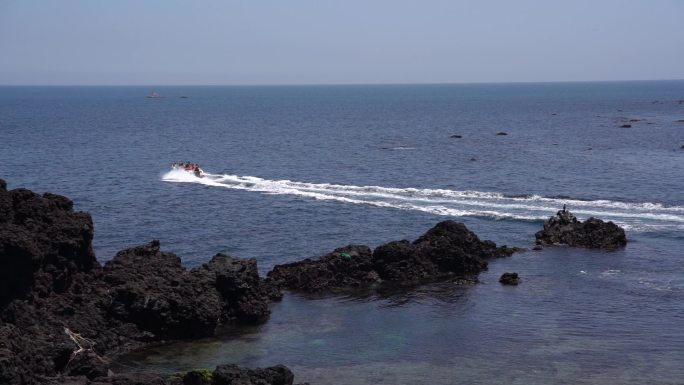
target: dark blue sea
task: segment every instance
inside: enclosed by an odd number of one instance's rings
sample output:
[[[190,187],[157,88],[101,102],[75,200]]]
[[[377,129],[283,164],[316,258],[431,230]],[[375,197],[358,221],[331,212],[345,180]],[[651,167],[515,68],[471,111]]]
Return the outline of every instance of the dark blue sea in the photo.
[[[217,338],[164,345],[130,355],[119,362],[120,370],[171,371],[229,363],[251,366],[285,364],[296,373],[296,381],[317,384],[684,384],[684,121],[684,81],[639,82],[447,85],[188,87],[0,87],[0,176],[12,187],[66,195],[95,218],[95,253],[103,263],[123,248],[159,239],[164,250],[178,254],[190,268],[218,253],[257,259],[262,275],[275,264],[319,256],[350,243],[376,246],[396,239],[413,240],[440,221],[450,219],[463,222],[481,237],[505,245],[531,248],[544,220],[565,205],[582,220],[592,216],[618,223],[626,229],[629,242],[625,249],[608,251],[553,247],[493,261],[475,286],[432,284],[407,292],[382,295],[309,297],[291,293],[273,306],[270,320],[260,326],[227,328]],[[198,179],[169,169],[173,161],[198,162],[210,178]],[[500,286],[497,278],[505,271],[519,272],[523,282],[517,287]],[[163,98],[145,98],[153,90]]]

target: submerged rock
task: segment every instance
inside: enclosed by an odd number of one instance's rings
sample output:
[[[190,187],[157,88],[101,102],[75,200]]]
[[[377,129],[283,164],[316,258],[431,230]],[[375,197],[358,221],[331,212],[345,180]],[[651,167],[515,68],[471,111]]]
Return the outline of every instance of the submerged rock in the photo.
[[[506,132],[499,132],[495,135],[504,136],[509,134]]]
[[[455,134],[450,136],[452,138],[462,138],[462,136],[460,135]]]
[[[263,368],[246,368],[235,365],[226,364],[217,366],[214,370],[208,369],[196,369],[171,375],[156,373],[124,373],[118,374],[109,372],[97,377],[90,377],[73,375],[56,377],[45,383],[52,384],[91,385],[103,385],[107,384],[118,385],[292,385],[294,381],[294,375],[290,369],[282,365]]]
[[[611,249],[625,246],[627,242],[624,230],[612,222],[606,222],[592,217],[583,222],[577,220],[575,216],[564,209],[544,222],[543,229],[535,234],[537,244],[543,245],[562,244],[578,247]]]
[[[294,380],[294,375],[286,366],[279,365],[262,369],[262,368],[249,369],[241,368],[236,365],[219,365],[213,373],[214,385],[231,385],[235,384],[256,385],[292,385]]]
[[[480,272],[487,269],[487,259],[509,256],[514,252],[522,250],[503,247],[498,247],[492,241],[482,241],[463,224],[452,221],[445,221],[439,223],[414,242],[405,240],[392,242],[379,246],[371,253],[367,246],[347,246],[317,259],[306,259],[302,261],[276,266],[268,274],[268,279],[277,285],[291,289],[314,293],[343,291],[378,288],[382,286],[411,286],[430,281],[449,279],[474,282]]]
[[[498,281],[504,285],[518,285],[520,281],[520,280],[517,273],[513,273],[505,272],[505,274],[504,272]]]
[[[630,124],[624,124],[619,127],[623,128],[630,128],[633,126]]]

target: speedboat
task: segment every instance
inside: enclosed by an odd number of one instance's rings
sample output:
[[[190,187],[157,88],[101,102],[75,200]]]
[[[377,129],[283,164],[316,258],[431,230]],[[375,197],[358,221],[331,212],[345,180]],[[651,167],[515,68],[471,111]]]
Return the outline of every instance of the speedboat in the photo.
[[[148,98],[158,99],[165,98],[156,92],[154,91],[147,95],[147,99]]]
[[[172,170],[182,170],[186,172],[190,173],[199,178],[205,177],[205,172],[201,168],[199,164],[192,163],[186,162],[180,162],[178,163],[172,163]]]

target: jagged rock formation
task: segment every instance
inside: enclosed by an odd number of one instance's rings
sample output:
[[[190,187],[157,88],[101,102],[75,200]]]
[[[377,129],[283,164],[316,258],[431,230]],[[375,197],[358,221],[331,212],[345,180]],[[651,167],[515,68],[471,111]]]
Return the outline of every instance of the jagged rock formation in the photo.
[[[606,222],[592,217],[583,222],[577,220],[575,216],[568,211],[563,209],[554,216],[545,221],[543,229],[535,234],[537,244],[542,245],[564,244],[577,247],[596,248],[611,249],[625,246],[627,242],[624,230],[612,222]]]
[[[53,382],[57,375],[82,375],[91,379],[107,373],[109,357],[152,341],[211,335],[219,324],[230,322],[259,322],[269,316],[268,304],[271,298],[277,298],[280,293],[262,282],[257,273],[256,261],[216,255],[208,264],[186,271],[177,255],[160,251],[158,241],[121,251],[103,267],[97,261],[92,250],[93,226],[90,215],[73,211],[73,203],[65,197],[47,193],[41,196],[25,189],[6,190],[6,183],[0,179],[0,384]],[[93,341],[93,349],[73,355],[78,348],[65,332],[65,327]]]
[[[106,263],[103,270],[103,280],[111,294],[111,301],[106,307],[108,315],[123,322],[129,322],[159,338],[180,338],[199,337],[213,334],[214,329],[221,323],[237,321],[246,322],[256,322],[265,320],[269,314],[268,306],[269,298],[266,291],[262,289],[255,259],[243,260],[220,254],[214,256],[210,262],[188,272],[182,265],[180,258],[174,254],[159,251],[159,241],[154,241],[148,245],[135,247],[121,251],[111,260]]]
[[[38,296],[44,296],[65,291],[72,283],[76,273],[89,271],[98,265],[91,246],[93,235],[93,223],[89,214],[73,212],[73,203],[65,197],[48,193],[41,196],[25,189],[6,190],[6,185],[3,180],[0,186],[0,307],[6,305],[11,299],[26,295],[29,291]]]
[[[453,279],[474,281],[479,273],[487,268],[487,259],[508,256],[521,249],[498,247],[494,242],[481,240],[463,224],[452,221],[445,221],[438,224],[412,243],[405,240],[392,242],[379,246],[371,253],[367,246],[352,245],[337,249],[331,253],[316,259],[307,259],[302,261],[276,266],[268,274],[268,279],[277,285],[291,289],[315,293],[377,288],[381,286],[411,286],[430,281]]]

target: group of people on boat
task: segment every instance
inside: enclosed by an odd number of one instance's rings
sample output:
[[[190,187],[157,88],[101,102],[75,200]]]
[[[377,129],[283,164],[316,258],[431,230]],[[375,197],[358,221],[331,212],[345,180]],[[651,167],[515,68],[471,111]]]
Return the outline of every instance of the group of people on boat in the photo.
[[[175,170],[183,170],[194,173],[195,175],[196,176],[201,177],[203,173],[203,171],[200,167],[200,165],[196,163],[185,162],[181,162],[175,163],[176,162],[172,163],[172,169]]]

